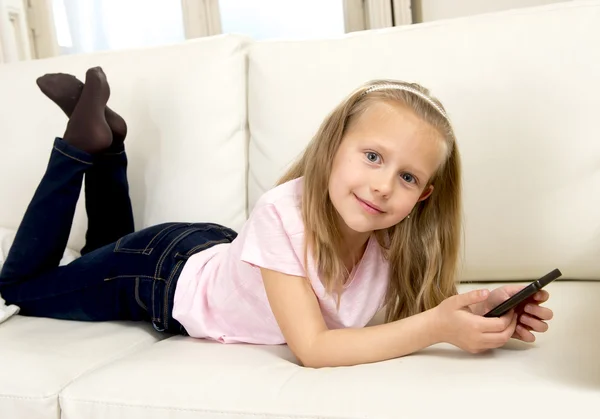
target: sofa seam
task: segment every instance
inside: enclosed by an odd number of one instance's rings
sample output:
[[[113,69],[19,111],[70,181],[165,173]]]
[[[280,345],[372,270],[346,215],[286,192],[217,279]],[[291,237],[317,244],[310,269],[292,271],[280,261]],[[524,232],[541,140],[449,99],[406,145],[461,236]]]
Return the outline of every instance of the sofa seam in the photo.
[[[43,396],[24,396],[14,395],[0,394],[0,399],[24,400],[44,400],[49,399],[55,397],[57,397],[59,393],[53,393],[55,394],[51,394]]]
[[[129,354],[135,352],[135,348],[136,348],[142,345],[146,346],[146,343],[139,343],[129,347],[124,351],[121,352],[117,355],[103,362],[99,362],[93,365],[88,369],[75,376],[69,380],[58,385],[59,389],[57,392],[41,396],[22,396],[16,395],[0,394],[0,398],[7,399],[32,400],[44,400],[56,397],[60,408],[60,397],[62,392],[74,382],[87,375],[106,365],[111,364]],[[153,342],[150,345],[157,343]]]
[[[64,399],[75,403],[83,403],[117,407],[150,409],[155,410],[162,410],[188,412],[196,412],[212,414],[244,416],[256,416],[272,418],[303,419],[362,419],[366,416],[345,416],[301,415],[280,414],[263,412],[259,413],[242,411],[220,410],[189,408],[170,407],[160,406],[153,406],[144,404],[138,405],[110,402],[106,402],[69,398]]]
[[[60,403],[61,396],[64,390],[73,384],[73,383],[89,374],[93,373],[99,369],[103,367],[111,364],[135,352],[137,347],[144,346],[151,346],[157,342],[146,343],[145,341],[128,347],[127,349],[120,352],[116,355],[104,361],[99,362],[93,365],[88,369],[75,376],[68,381],[61,385],[60,390],[54,395],[58,396],[58,400],[59,408],[61,408]]]

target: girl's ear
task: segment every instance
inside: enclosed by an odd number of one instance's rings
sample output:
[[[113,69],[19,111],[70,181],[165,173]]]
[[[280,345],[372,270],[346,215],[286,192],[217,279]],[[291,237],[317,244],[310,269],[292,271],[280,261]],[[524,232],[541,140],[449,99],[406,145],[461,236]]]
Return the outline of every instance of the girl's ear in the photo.
[[[434,187],[433,185],[429,185],[422,193],[418,200],[418,202],[424,201],[426,199],[432,194]]]

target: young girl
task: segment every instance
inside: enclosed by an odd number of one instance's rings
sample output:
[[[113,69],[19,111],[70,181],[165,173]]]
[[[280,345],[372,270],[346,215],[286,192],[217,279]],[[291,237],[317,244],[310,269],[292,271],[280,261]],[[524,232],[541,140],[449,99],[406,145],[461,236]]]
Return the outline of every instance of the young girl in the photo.
[[[481,315],[522,288],[508,285],[492,291],[480,290],[457,295],[455,273],[459,251],[461,171],[458,148],[445,108],[421,86],[394,81],[371,81],[353,92],[329,114],[299,161],[283,177],[277,185],[260,198],[240,233],[213,223],[166,223],[135,232],[126,176],[127,160],[124,147],[127,126],[121,117],[105,106],[111,92],[101,68],[87,70],[85,85],[69,74],[52,74],[38,78],[38,85],[70,118],[63,137],[55,139],[47,169],[24,216],[0,276],[0,292],[7,302],[19,306],[23,315],[87,321],[140,320],[150,321],[157,330],[216,340],[224,343],[287,344],[300,361],[310,367],[353,365],[399,357],[443,341],[473,353],[502,346],[512,337],[532,343],[533,332],[545,332],[553,311],[539,305],[548,299],[548,293],[542,290],[526,304],[500,318],[485,318]],[[67,242],[84,175],[88,229],[81,257],[65,266],[58,266]],[[387,313],[385,325],[363,327],[384,307]]]

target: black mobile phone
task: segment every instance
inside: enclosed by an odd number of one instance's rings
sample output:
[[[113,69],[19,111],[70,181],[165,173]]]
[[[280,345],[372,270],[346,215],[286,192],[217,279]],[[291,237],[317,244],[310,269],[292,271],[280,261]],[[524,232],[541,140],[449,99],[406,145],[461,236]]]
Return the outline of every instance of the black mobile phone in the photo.
[[[500,304],[484,315],[484,317],[500,317],[530,297],[550,283],[560,277],[562,274],[559,269],[555,269],[541,278],[533,282],[507,300]]]

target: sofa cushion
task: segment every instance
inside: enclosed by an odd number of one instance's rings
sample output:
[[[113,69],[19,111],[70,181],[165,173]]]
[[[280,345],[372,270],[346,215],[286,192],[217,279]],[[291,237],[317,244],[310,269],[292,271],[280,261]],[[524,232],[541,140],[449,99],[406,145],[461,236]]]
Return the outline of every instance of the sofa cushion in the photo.
[[[140,350],[168,336],[159,334],[149,325],[116,322],[100,323],[92,323],[65,321],[51,319],[16,316],[0,325],[0,416],[4,418],[55,419],[60,418],[59,393],[74,380],[114,360]]]
[[[446,344],[433,346],[417,354],[389,361],[352,367],[314,369],[302,368],[286,346],[257,346],[238,344],[227,345],[181,337],[170,338],[88,374],[72,383],[60,394],[63,419],[117,417],[153,419],[168,417],[172,419],[204,418],[242,419],[271,418],[461,418],[505,418],[508,411],[520,417],[558,417],[571,414],[574,405],[580,411],[597,408],[599,402],[600,366],[597,349],[600,344],[600,329],[594,326],[600,315],[596,297],[600,292],[600,282],[554,282],[548,287],[555,316],[549,332],[539,335],[535,345],[512,340],[505,348],[474,356]],[[462,291],[480,286],[464,285]]]
[[[122,115],[128,123],[129,133],[126,142],[129,158],[129,183],[137,228],[168,221],[216,222],[238,229],[246,218],[246,149],[247,145],[246,112],[246,71],[245,38],[236,36],[219,36],[176,45],[38,60],[0,66],[0,125],[2,132],[0,139],[0,166],[3,172],[0,181],[0,227],[16,228],[45,169],[54,137],[63,135],[67,119],[57,106],[45,97],[36,86],[35,79],[44,73],[67,72],[84,79],[86,68],[99,65],[103,67],[111,87],[109,106]],[[77,211],[69,246],[77,251],[83,246],[86,221],[82,198]]]
[[[558,266],[566,278],[600,279],[600,165],[600,141],[595,140],[600,106],[600,1],[586,2],[566,2],[562,4],[348,35],[339,39],[312,41],[276,41],[252,44],[249,50],[249,123],[251,130],[249,153],[249,206],[253,206],[259,195],[272,185],[313,136],[322,120],[337,103],[360,84],[374,78],[391,78],[418,82],[430,88],[444,103],[454,123],[464,167],[465,241],[463,278],[467,280],[516,280],[536,278]]]

